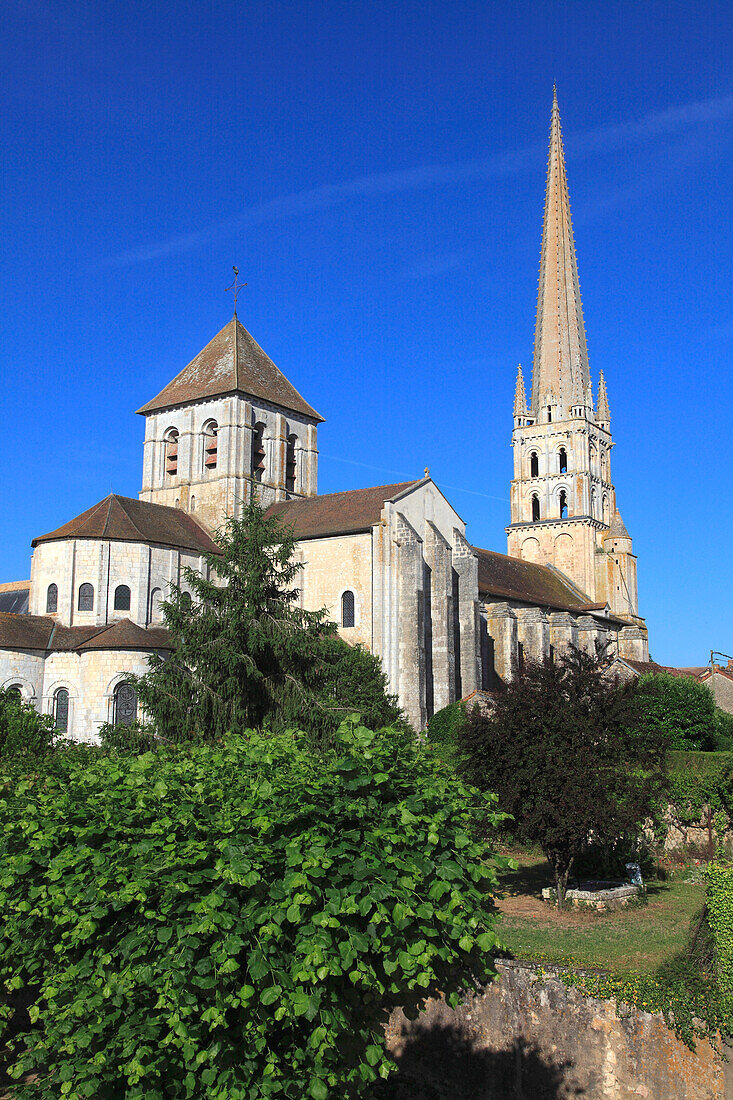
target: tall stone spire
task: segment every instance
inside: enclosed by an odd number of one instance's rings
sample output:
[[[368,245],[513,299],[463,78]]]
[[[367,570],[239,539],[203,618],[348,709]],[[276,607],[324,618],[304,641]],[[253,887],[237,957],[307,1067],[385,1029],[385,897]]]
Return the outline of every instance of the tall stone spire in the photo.
[[[527,415],[527,410],[525,390],[521,363],[519,363],[517,373],[514,404],[514,418]]]
[[[591,394],[587,349],[583,319],[557,96],[553,88],[553,96],[536,322],[532,384],[532,413],[539,418],[541,408],[547,404],[560,403],[554,418],[564,418],[569,415],[575,393]]]

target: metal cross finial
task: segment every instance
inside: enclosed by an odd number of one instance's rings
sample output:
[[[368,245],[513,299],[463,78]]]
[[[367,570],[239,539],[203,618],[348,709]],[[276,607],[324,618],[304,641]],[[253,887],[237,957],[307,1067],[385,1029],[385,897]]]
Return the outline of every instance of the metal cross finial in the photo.
[[[239,269],[235,266],[233,266],[234,278],[232,285],[224,289],[227,291],[234,290],[234,315],[236,318],[237,310],[236,311],[238,292],[249,284],[245,283],[238,283],[238,279]]]

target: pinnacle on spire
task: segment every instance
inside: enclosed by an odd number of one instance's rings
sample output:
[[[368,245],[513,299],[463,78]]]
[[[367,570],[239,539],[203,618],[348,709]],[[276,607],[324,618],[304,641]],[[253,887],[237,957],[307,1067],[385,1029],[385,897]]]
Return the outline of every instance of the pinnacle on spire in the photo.
[[[526,397],[521,363],[518,364],[514,403],[514,417],[525,416],[527,412]]]
[[[586,399],[590,389],[589,368],[576,259],[556,88],[553,88],[553,97],[541,253],[532,383],[531,411],[536,415],[546,403],[545,396],[552,391],[560,402],[559,415],[568,415],[578,374],[578,388]]]
[[[610,422],[610,412],[607,395],[605,380],[603,372],[601,370],[599,375],[598,398],[596,419],[600,422]]]

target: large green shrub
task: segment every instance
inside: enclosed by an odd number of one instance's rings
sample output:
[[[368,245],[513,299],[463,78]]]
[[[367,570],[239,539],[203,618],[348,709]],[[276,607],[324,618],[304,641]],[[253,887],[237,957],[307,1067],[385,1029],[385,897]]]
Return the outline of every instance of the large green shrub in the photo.
[[[390,1005],[415,1007],[436,990],[459,992],[492,974],[493,906],[497,859],[469,837],[472,810],[498,822],[493,801],[434,768],[427,753],[402,729],[373,732],[346,722],[333,749],[318,756],[306,735],[266,736],[255,732],[223,742],[124,756],[90,752],[58,754],[42,781],[5,779],[0,793],[0,911],[0,968],[7,990],[24,990],[32,1002],[32,1026],[13,1072],[39,1072],[39,1081],[17,1094],[47,1100],[58,1096],[153,1100],[188,1098],[322,1100],[360,1094],[391,1065],[385,1055],[381,1027]]]
[[[425,734],[426,741],[434,757],[449,766],[454,767],[456,762],[456,756],[459,732],[465,724],[467,716],[466,706],[462,701],[458,700],[434,713],[428,722]]]
[[[13,757],[41,757],[51,750],[54,728],[53,721],[50,716],[39,714],[31,704],[22,701],[16,692],[0,690],[0,758],[5,759]]]
[[[711,691],[704,685],[688,676],[676,676],[666,673],[644,675],[640,682],[646,693],[646,708],[648,720],[667,736],[669,748],[684,750],[712,750],[716,748],[716,728],[719,721],[716,716],[718,712]]]
[[[669,754],[669,782],[668,799],[672,814],[681,825],[698,824],[705,809],[714,814],[722,811],[728,819],[733,811],[733,752],[696,752],[674,751]]]

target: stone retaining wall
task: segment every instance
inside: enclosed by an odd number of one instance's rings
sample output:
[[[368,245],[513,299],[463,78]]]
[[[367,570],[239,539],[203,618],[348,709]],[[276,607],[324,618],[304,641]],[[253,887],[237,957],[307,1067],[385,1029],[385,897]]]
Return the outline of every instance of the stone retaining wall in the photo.
[[[432,1001],[416,1021],[408,1021],[400,1009],[392,1013],[387,1030],[388,1045],[400,1067],[384,1094],[395,1100],[562,1100],[575,1096],[591,1100],[730,1100],[733,1090],[724,1079],[730,1072],[707,1042],[699,1042],[694,1053],[669,1030],[660,1016],[634,1011],[624,1014],[610,1001],[597,1000],[565,987],[558,977],[517,962],[501,962],[500,980],[468,999],[454,1011],[442,1001]]]

